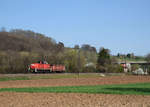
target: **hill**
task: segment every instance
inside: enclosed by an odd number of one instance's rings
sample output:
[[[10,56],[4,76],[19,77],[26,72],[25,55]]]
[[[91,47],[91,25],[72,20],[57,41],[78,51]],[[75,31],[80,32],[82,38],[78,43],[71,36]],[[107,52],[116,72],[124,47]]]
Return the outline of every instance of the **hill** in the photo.
[[[95,71],[95,67],[97,59],[97,55],[96,48],[91,46],[87,44],[82,45],[81,49],[78,44],[74,46],[76,47],[72,48],[69,48],[64,46],[63,42],[56,43],[56,41],[50,37],[45,36],[45,35],[28,30],[14,29],[16,30],[10,30],[9,32],[5,31],[1,31],[0,34],[0,73],[27,73],[28,65],[39,60],[46,60],[48,63],[53,64],[62,64],[66,66],[66,71],[69,72],[79,72],[88,71],[85,65],[91,63],[89,64],[95,65],[90,68],[90,71]]]
[[[63,43],[58,43],[58,44],[51,38],[39,33],[36,33],[32,31],[16,30],[12,30],[9,32],[0,32],[0,50],[3,51],[9,51],[7,50],[14,51],[25,51],[30,52],[34,51],[36,52],[43,51],[41,52],[46,51],[52,52],[57,51],[55,52],[60,51],[63,47],[64,49],[64,47]]]

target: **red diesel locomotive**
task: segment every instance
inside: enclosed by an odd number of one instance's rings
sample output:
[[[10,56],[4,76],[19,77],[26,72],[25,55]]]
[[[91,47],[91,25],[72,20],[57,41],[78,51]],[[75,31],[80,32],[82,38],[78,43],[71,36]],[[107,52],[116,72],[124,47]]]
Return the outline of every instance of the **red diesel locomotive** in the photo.
[[[44,73],[47,72],[65,72],[65,66],[63,65],[56,65],[52,64],[54,65],[50,64],[49,64],[45,61],[37,61],[39,62],[30,64],[29,69],[28,68],[29,72],[35,73],[42,72]]]

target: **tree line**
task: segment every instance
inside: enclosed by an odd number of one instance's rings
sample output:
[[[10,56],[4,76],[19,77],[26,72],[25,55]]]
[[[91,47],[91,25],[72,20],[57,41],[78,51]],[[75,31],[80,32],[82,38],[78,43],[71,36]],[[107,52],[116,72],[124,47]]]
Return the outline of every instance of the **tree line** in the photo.
[[[45,60],[50,64],[62,64],[66,66],[66,72],[118,72],[123,72],[123,67],[117,64],[116,65],[117,59],[117,57],[112,56],[109,49],[101,48],[100,49],[98,53],[95,47],[88,44],[83,44],[82,46],[76,45],[73,48],[67,47],[66,48],[62,42],[56,42],[53,38],[45,36],[45,35],[28,30],[17,29],[13,29],[9,31],[3,30],[0,31],[0,73],[28,73],[27,69],[30,64],[36,62],[40,60]],[[134,55],[132,54],[128,54],[127,57],[134,57]],[[118,54],[118,57],[122,57],[123,55]]]
[[[3,30],[0,31],[0,73],[27,73],[28,65],[29,65],[40,60],[46,60],[48,63],[53,64],[62,64],[66,66],[66,72],[85,72],[86,68],[86,64],[90,63],[94,64],[92,66],[92,73],[96,68],[95,65],[96,65],[97,55],[96,48],[91,46],[87,44],[85,44],[80,47],[81,46],[77,45],[76,44],[74,48],[67,47],[66,48],[62,42],[58,42],[58,43],[53,39],[42,34],[33,32],[34,31],[17,29],[13,29],[9,31]],[[90,72],[91,72],[91,71],[87,71]]]

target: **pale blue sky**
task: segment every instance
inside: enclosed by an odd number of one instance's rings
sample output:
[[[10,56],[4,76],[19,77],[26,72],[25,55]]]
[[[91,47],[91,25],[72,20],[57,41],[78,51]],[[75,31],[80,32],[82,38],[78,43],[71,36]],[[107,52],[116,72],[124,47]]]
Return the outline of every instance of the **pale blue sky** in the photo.
[[[112,54],[133,52],[137,55],[145,55],[150,52],[150,45],[149,47],[150,39],[150,0],[0,0],[0,27],[4,27],[8,29],[14,29],[18,28],[28,30],[32,30],[36,32],[42,33],[53,38],[57,41],[62,41],[67,46],[72,47],[77,44],[81,45],[82,44],[89,44],[96,47],[98,49],[103,46],[110,49]]]

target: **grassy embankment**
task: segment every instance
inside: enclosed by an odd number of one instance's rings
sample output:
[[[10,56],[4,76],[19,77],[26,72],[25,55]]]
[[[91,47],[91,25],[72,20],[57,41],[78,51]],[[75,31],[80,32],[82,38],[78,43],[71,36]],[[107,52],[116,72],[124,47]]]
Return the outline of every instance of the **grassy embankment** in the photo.
[[[8,81],[23,80],[31,80],[46,79],[55,79],[70,78],[91,78],[100,77],[100,74],[93,73],[89,74],[91,73],[87,73],[83,74],[85,73],[81,74],[77,75],[79,74],[36,74],[38,75],[34,74],[36,75],[25,74],[25,76],[17,76],[17,73],[16,76],[4,76],[0,77],[0,81]]]
[[[102,94],[121,94],[138,95],[150,95],[150,83],[138,83],[134,84],[130,84],[114,85],[105,85],[89,86],[71,86],[55,87],[42,87],[30,88],[32,87],[28,88],[2,88],[1,87],[0,92],[27,92],[31,93],[40,92],[57,93],[85,93]]]
[[[9,81],[22,80],[30,80],[30,78],[28,77],[22,76],[18,76],[16,77],[0,77],[0,81]]]

